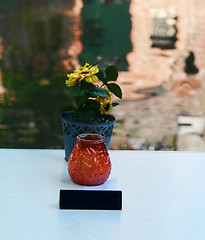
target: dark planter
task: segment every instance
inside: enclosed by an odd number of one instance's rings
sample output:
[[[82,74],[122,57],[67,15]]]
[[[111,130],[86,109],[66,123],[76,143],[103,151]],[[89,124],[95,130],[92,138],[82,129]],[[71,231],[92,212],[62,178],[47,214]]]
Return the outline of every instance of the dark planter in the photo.
[[[109,148],[113,127],[115,122],[115,118],[111,115],[106,115],[101,117],[100,122],[96,123],[89,123],[79,122],[73,121],[73,113],[72,111],[70,112],[66,112],[62,114],[62,126],[64,139],[65,159],[67,162],[68,160],[77,140],[77,136],[80,134],[86,133],[90,133],[99,134],[105,137],[105,144],[107,149]]]

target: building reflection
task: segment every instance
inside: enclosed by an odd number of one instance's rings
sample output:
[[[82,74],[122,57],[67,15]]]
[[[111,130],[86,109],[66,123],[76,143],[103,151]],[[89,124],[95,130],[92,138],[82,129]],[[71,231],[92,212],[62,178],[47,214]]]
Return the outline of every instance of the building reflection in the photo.
[[[138,92],[144,89],[159,86],[170,78],[173,63],[171,58],[177,51],[164,50],[153,48],[149,33],[149,11],[153,8],[166,7],[162,0],[153,1],[149,0],[140,5],[138,0],[80,0],[36,2],[31,0],[29,5],[27,1],[19,0],[18,13],[15,6],[10,8],[10,14],[0,13],[3,20],[0,26],[4,26],[5,32],[0,27],[0,34],[5,42],[0,41],[0,59],[3,51],[4,64],[0,70],[0,103],[4,104],[4,123],[9,126],[4,136],[11,140],[10,132],[13,122],[13,116],[8,117],[8,108],[12,114],[18,115],[15,121],[17,135],[22,135],[20,145],[30,147],[35,143],[37,147],[47,147],[49,137],[54,140],[50,146],[62,146],[61,131],[59,123],[55,117],[55,124],[52,114],[61,108],[66,107],[67,99],[63,93],[65,85],[66,74],[73,70],[72,66],[76,67],[88,61],[91,65],[97,61],[101,69],[108,65],[116,65],[120,72],[118,82],[121,86],[123,91],[123,100],[136,100],[150,97],[148,93]],[[36,126],[32,128],[34,140],[30,140],[30,145],[27,145],[30,132],[29,126]],[[186,41],[180,37],[176,49]],[[22,125],[27,126],[23,133],[18,131]],[[8,103],[3,103],[5,94]],[[53,133],[52,129],[58,129]],[[17,145],[19,140],[16,136]],[[8,28],[10,32],[7,34]]]
[[[128,64],[128,71],[122,71],[120,74],[119,81],[121,85],[123,92],[123,100],[136,100],[143,99],[149,97],[149,94],[143,93],[138,92],[145,89],[151,88],[162,85],[165,82],[167,82],[171,75],[172,71],[171,66],[172,64],[171,57],[175,54],[176,50],[169,50],[156,48],[152,48],[152,43],[150,38],[149,29],[151,14],[154,8],[158,7],[159,9],[165,7],[163,8],[172,13],[176,11],[172,8],[171,8],[161,1],[154,3],[152,1],[148,1],[143,4],[139,4],[139,0],[130,0],[130,6],[129,11],[132,24],[130,35],[132,45],[132,49],[126,56]],[[160,12],[164,12],[164,10],[160,10]]]
[[[160,49],[153,49],[149,33],[149,27],[150,13],[154,4],[148,3],[145,9],[137,0],[123,1],[89,1],[75,0],[75,4],[72,11],[68,10],[63,11],[66,17],[72,17],[73,21],[70,30],[74,36],[72,42],[67,51],[68,59],[64,59],[64,65],[67,71],[71,70],[70,61],[75,67],[86,62],[93,63],[98,60],[98,66],[103,69],[107,65],[116,65],[120,71],[118,81],[122,88],[124,100],[137,100],[146,98],[148,95],[144,93],[137,93],[137,91],[158,86],[164,83],[169,79],[171,72],[169,60],[170,50],[164,50],[162,55]],[[112,11],[111,19],[109,19],[109,11]],[[160,63],[164,61],[163,67]],[[167,58],[163,57],[167,54]],[[94,12],[96,14],[90,14]]]
[[[3,85],[3,81],[2,76],[3,78],[2,74],[2,70],[0,67],[0,104],[3,104],[4,102],[4,95],[7,91],[5,87]],[[3,40],[4,39],[0,38],[0,61],[2,61],[3,47]]]
[[[73,40],[71,44],[67,50],[67,54],[69,57],[68,59],[64,59],[63,62],[66,71],[68,71],[72,70],[72,67],[70,63],[72,63],[73,66],[76,67],[79,65],[78,56],[79,55],[81,54],[83,48],[82,43],[80,39],[82,34],[81,21],[82,23],[81,16],[81,11],[83,7],[83,3],[82,0],[75,0],[74,5],[75,6],[71,9],[67,9],[63,11],[63,15],[69,18],[70,19],[72,19],[72,24],[69,29],[69,30],[73,35]]]

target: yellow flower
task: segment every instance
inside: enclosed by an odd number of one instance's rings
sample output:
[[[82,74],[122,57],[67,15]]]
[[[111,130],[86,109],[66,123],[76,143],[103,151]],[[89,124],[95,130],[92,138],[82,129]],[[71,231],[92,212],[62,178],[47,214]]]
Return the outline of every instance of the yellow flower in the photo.
[[[112,105],[112,93],[109,91],[106,86],[104,87],[107,91],[108,90],[109,94],[111,96],[107,97],[99,97],[99,95],[96,99],[100,104],[100,110],[101,114],[106,114],[106,115],[111,111],[113,106]]]
[[[101,99],[100,104],[100,110],[101,114],[105,114],[107,115],[112,109],[112,103],[111,99],[108,98],[110,97]]]
[[[69,87],[76,85],[78,81],[78,79],[75,75],[74,73],[70,73],[72,74],[68,74],[66,75],[70,78],[68,80],[67,79],[65,84]]]
[[[73,86],[80,82],[84,79],[88,82],[97,81],[99,80],[97,76],[94,74],[97,74],[99,71],[98,67],[96,66],[89,65],[87,62],[84,66],[80,66],[79,69],[74,70],[74,72],[70,74],[67,74],[68,80],[66,80],[66,85],[69,87]]]

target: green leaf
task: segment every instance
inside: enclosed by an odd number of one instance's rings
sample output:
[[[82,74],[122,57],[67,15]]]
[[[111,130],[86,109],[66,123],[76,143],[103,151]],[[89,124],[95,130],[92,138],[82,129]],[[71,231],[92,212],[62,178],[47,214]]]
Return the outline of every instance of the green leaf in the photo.
[[[119,105],[119,103],[113,102],[112,105],[114,107]]]
[[[103,97],[108,97],[110,96],[108,91],[106,89],[102,88],[99,87],[94,85],[95,84],[90,83],[88,84],[87,85],[87,90],[90,92],[88,92],[91,97],[98,97],[96,96]]]
[[[100,103],[98,101],[90,99],[88,99],[85,103],[85,107],[88,109],[92,109],[99,110],[100,106]]]
[[[96,111],[93,109],[84,109],[82,113],[83,113],[83,118],[84,120],[83,121],[87,122],[91,121],[96,118]]]
[[[77,111],[76,110],[75,115],[79,122],[80,121],[87,122],[92,121],[97,118],[97,117],[100,113],[99,109],[100,107],[100,103],[98,101],[90,99],[89,99],[85,102],[84,106],[79,107]]]
[[[61,113],[75,110],[76,109],[72,106],[68,106],[68,107],[63,108],[58,111],[58,113]]]
[[[99,71],[97,74],[95,74],[98,78],[98,79],[104,83],[104,79],[105,80],[103,72],[100,70]]]
[[[111,92],[119,98],[122,99],[122,93],[121,89],[118,85],[114,83],[109,83],[111,84],[107,84],[107,86],[110,92]]]
[[[85,103],[85,102],[88,98],[88,96],[86,95],[82,95],[84,96],[77,97],[75,98],[77,106],[79,107]]]
[[[93,97],[98,97],[96,96],[103,97],[110,97],[110,95],[108,91],[106,89],[97,87],[96,86],[95,90],[94,90],[91,92],[89,93],[91,93]]]
[[[83,88],[78,85],[74,85],[76,86],[69,87],[69,88],[65,90],[65,93],[70,96],[76,97],[80,97],[86,95],[88,92],[88,90]]]
[[[118,71],[116,67],[112,66],[108,66],[105,71],[106,75],[105,81],[107,82],[110,81],[116,81],[118,77]]]

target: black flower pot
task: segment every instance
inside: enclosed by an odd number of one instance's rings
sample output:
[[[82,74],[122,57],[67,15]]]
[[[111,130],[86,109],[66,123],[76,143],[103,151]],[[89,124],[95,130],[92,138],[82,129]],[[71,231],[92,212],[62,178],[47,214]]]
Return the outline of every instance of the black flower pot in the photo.
[[[65,160],[68,161],[68,160],[77,140],[77,136],[80,134],[87,133],[91,133],[103,135],[105,138],[105,144],[107,149],[109,148],[113,127],[115,122],[115,118],[111,115],[105,115],[101,116],[101,117],[97,123],[93,123],[91,122],[87,123],[74,121],[73,118],[73,113],[71,110],[70,112],[66,112],[62,114],[62,125],[64,140],[65,156]]]

